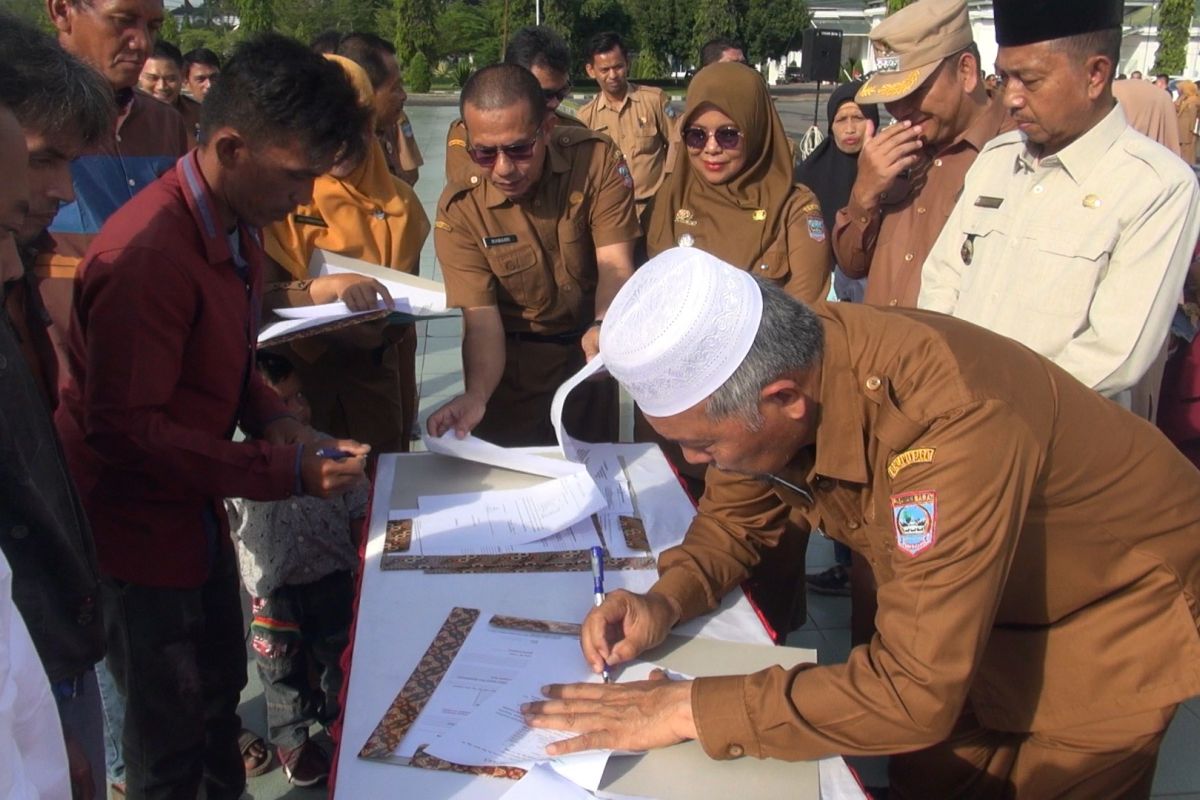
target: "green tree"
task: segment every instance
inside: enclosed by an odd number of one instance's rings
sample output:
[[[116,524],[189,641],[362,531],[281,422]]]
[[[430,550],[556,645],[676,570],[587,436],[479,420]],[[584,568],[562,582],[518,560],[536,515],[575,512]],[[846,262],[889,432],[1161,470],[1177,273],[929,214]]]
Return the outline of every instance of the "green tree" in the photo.
[[[436,58],[441,59],[457,60],[470,58],[476,67],[485,66],[500,60],[500,47],[499,28],[492,14],[494,9],[469,3],[464,0],[452,0],[443,7],[436,20]]]
[[[915,1],[916,0],[887,0],[887,9],[889,14],[901,9]]]
[[[430,61],[436,59],[437,39],[434,25],[439,3],[435,0],[392,0],[382,8],[380,16],[380,34],[386,37],[390,37],[397,49],[398,58],[406,64],[419,53],[425,57],[427,69]]]
[[[665,60],[676,66],[692,63],[696,57],[692,47],[695,7],[691,0],[626,0],[625,4],[634,24],[635,38],[639,51],[651,54],[651,58]]]
[[[1189,39],[1189,31],[1194,10],[1194,0],[1163,0],[1159,5],[1158,37],[1159,45],[1154,68],[1154,72],[1172,75],[1182,74],[1186,63],[1186,50]]]
[[[172,13],[170,9],[165,9],[163,24],[158,33],[158,37],[168,42],[178,45],[180,36],[180,28],[176,15]]]
[[[415,93],[424,93],[430,91],[432,83],[432,74],[429,62],[423,53],[419,51],[412,56],[404,75],[404,82],[407,89]]]
[[[691,47],[691,60],[697,59],[701,47],[711,39],[722,36],[739,39],[743,28],[744,4],[738,0],[696,0]]]
[[[49,18],[44,0],[0,0],[0,9],[17,17],[49,33],[54,33],[55,29]]]
[[[275,30],[276,20],[274,4],[273,0],[237,0],[237,8],[240,19],[240,30],[248,34]]]
[[[788,53],[799,48],[803,32],[810,24],[810,15],[805,0],[750,0],[746,21],[748,56],[752,63],[769,59],[781,59]]]

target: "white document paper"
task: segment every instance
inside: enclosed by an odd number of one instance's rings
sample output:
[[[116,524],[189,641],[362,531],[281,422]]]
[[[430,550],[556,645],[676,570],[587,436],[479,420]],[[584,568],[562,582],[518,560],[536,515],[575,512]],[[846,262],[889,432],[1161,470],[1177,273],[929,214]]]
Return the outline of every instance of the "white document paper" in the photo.
[[[362,311],[353,311],[342,301],[315,305],[275,308],[274,312],[279,316],[286,319],[312,319],[347,318],[388,307],[380,300],[376,308]]]
[[[395,311],[421,316],[445,313],[447,309],[444,285],[361,260],[317,249],[310,260],[309,273],[312,278],[329,275],[352,273],[375,278],[387,288],[393,300]]]
[[[460,440],[452,429],[435,439],[426,433],[422,435],[422,440],[429,451],[449,456],[521,472],[548,477],[565,477],[579,472],[579,466],[567,461],[529,453],[516,449],[502,447],[470,435]]]
[[[422,554],[427,555],[445,555],[500,552],[496,549],[537,541],[566,530],[604,508],[605,497],[585,470],[581,470],[567,477],[553,479],[529,488],[418,497],[420,513],[414,525],[420,536]]]
[[[576,735],[565,732],[531,728],[525,724],[520,708],[523,703],[544,699],[540,688],[550,683],[596,682],[600,680],[585,662],[575,638],[547,636],[539,647],[536,658],[531,658],[519,675],[490,695],[451,733],[442,737],[427,749],[430,754],[454,763],[477,766],[525,766],[540,762],[551,762],[555,771],[588,790],[594,790],[599,786],[609,755],[609,751],[595,751],[554,758],[546,755],[545,746]]]
[[[547,764],[536,764],[529,769],[524,777],[502,796],[506,800],[561,800],[590,800],[596,797],[593,793],[577,785],[567,778],[560,775]]]
[[[570,642],[573,646],[577,660],[583,661],[577,642],[571,637],[555,636],[498,628],[486,624],[492,613],[485,610],[480,615],[456,656],[416,721],[394,751],[396,756],[411,757],[419,746],[432,744],[466,718],[496,691],[520,675],[530,663],[543,658],[543,645],[558,640]]]
[[[551,421],[559,442],[560,448],[566,458],[571,461],[583,462],[579,450],[588,445],[573,438],[566,432],[562,420],[563,410],[567,397],[574,388],[584,381],[604,370],[604,364],[601,356],[597,355],[581,369],[558,388],[553,396],[551,408]]]

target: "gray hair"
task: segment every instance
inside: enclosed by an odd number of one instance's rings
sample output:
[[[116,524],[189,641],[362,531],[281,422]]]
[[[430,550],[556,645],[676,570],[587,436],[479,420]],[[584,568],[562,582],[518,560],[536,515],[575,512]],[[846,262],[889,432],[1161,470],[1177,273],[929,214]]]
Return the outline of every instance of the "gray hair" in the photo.
[[[14,85],[5,86],[0,101],[9,106],[24,129],[42,134],[69,132],[77,137],[84,147],[94,146],[111,136],[116,110],[111,88],[101,74],[61,48],[50,36],[9,14],[0,14],[0,60],[16,72],[17,80]]]
[[[764,422],[759,408],[762,389],[782,376],[809,369],[819,361],[823,353],[823,328],[819,319],[809,307],[791,297],[775,284],[755,277],[763,296],[762,320],[750,349],[740,365],[724,384],[706,400],[705,411],[710,419],[717,421],[736,416],[741,418],[751,430],[757,430]]]

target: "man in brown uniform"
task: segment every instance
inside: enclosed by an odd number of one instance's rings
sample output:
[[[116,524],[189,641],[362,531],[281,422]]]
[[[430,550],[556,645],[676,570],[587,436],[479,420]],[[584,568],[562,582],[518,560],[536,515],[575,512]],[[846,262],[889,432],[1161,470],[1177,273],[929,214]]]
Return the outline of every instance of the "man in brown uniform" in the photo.
[[[463,360],[465,392],[436,411],[428,420],[429,433],[437,436],[452,428],[461,436],[474,429],[479,436],[507,446],[555,442],[549,411],[554,390],[597,351],[599,327],[611,299],[632,272],[633,243],[640,232],[633,215],[631,183],[624,161],[609,139],[586,129],[555,126],[554,115],[546,112],[541,86],[526,68],[506,64],[483,68],[467,81],[460,102],[470,144],[467,151],[482,172],[461,184],[449,184],[439,201],[434,236],[450,305],[463,308]],[[577,389],[566,409],[564,423],[573,434],[592,441],[612,441],[617,433],[615,384],[602,380]]]
[[[524,67],[532,73],[541,87],[547,111],[554,112],[553,121],[557,125],[587,128],[573,116],[558,110],[572,88],[569,74],[571,55],[568,45],[557,32],[545,26],[527,26],[517,31],[505,49],[504,63]],[[465,124],[460,117],[452,122],[447,132],[446,147],[446,177],[448,183],[465,183],[474,175],[482,175],[482,171],[475,166],[467,152],[467,133]]]
[[[1012,125],[1000,100],[989,100],[980,74],[979,53],[974,43],[965,0],[920,0],[886,18],[870,33],[879,69],[855,96],[860,104],[883,103],[897,124],[868,136],[858,160],[858,173],[847,208],[838,211],[832,243],[837,264],[852,278],[868,277],[864,303],[915,308],[919,291],[921,267],[955,205],[965,174],[986,142]]]
[[[773,668],[750,675],[614,686],[551,687],[549,701],[529,708],[535,725],[575,730],[585,734],[551,753],[594,747],[644,749],[697,737],[711,758],[812,759],[833,754],[893,754],[892,797],[1147,798],[1159,744],[1178,703],[1200,691],[1200,636],[1194,599],[1200,591],[1200,475],[1152,426],[1099,396],[1046,359],[996,334],[942,315],[836,303],[813,310],[696,250],[675,250],[643,266],[611,305],[601,339],[601,358],[642,407],[659,411],[650,421],[694,461],[712,464],[705,497],[683,543],[659,558],[660,579],[645,596],[616,591],[584,621],[583,651],[594,667],[623,662],[661,641],[674,623],[711,610],[748,572],[794,510],[870,559],[880,579],[878,633],[838,665]]]
[[[578,117],[587,126],[610,136],[623,153],[632,173],[637,216],[640,220],[649,201],[656,193],[665,176],[673,124],[668,109],[669,97],[658,88],[639,86],[628,82],[627,75],[629,59],[628,50],[618,33],[607,32],[596,35],[590,42],[586,67],[587,75],[597,81],[600,90],[594,98],[579,110]]]

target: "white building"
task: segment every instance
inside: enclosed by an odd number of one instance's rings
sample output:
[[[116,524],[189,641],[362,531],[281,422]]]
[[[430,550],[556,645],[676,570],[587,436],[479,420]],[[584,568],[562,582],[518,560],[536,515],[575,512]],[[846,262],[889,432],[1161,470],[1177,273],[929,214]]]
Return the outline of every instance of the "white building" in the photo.
[[[886,16],[886,3],[882,0],[812,0],[810,6],[815,27],[843,30],[842,62],[860,61],[868,73],[874,69],[874,56],[868,37],[868,32]],[[1119,72],[1127,74],[1138,70],[1148,77],[1152,72],[1158,47],[1157,3],[1150,0],[1125,0],[1124,34]],[[968,0],[968,10],[976,42],[980,50],[982,69],[988,73],[993,73],[997,49],[991,0]],[[1200,75],[1200,0],[1197,0],[1183,77],[1194,78]],[[778,82],[787,66],[800,65],[803,54],[798,50],[789,54],[785,60],[768,62],[766,73],[771,84]]]

